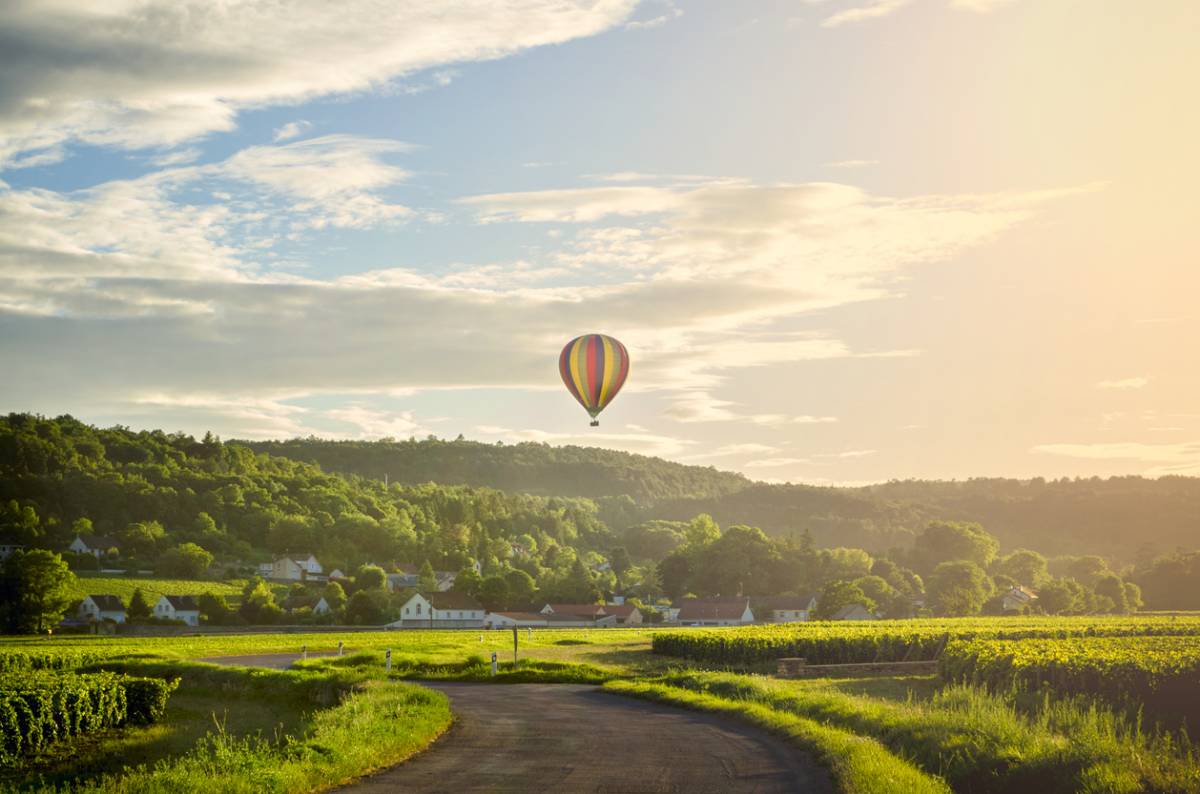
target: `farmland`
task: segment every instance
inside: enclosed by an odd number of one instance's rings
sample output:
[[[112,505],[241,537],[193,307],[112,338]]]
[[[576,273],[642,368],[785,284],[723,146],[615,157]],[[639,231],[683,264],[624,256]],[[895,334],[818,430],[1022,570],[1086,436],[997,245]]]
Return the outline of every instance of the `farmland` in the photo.
[[[355,755],[349,742],[322,760],[348,776],[419,750],[446,727],[445,700],[407,701],[412,728],[401,738],[369,715],[425,690],[388,688],[402,678],[491,680],[491,653],[501,662],[497,681],[601,683],[615,694],[714,712],[771,729],[822,762],[843,792],[885,792],[898,779],[913,791],[1195,791],[1200,784],[1197,748],[1178,725],[1196,704],[1157,695],[1196,687],[1198,617],[1144,617],[1117,618],[920,620],[853,624],[820,623],[713,629],[520,630],[517,665],[513,665],[511,631],[421,631],[160,637],[96,637],[16,638],[0,641],[0,664],[16,670],[55,665],[180,681],[161,725],[110,730],[108,740],[84,742],[79,768],[70,774],[53,753],[23,773],[9,772],[7,780],[21,790],[35,790],[31,780],[83,780],[100,792],[113,786],[114,743],[127,742],[124,758],[140,766],[132,779],[151,792],[202,768],[217,781],[231,773],[221,765],[236,762],[269,773],[271,791],[307,791],[319,787],[310,769],[292,760],[284,773],[278,751],[254,737],[285,734],[297,743],[317,729],[336,733],[346,711],[362,710],[369,730],[380,732],[383,750],[369,757]],[[801,651],[823,661],[907,657],[930,653],[936,639],[940,675],[848,677],[787,680],[764,674],[764,660]],[[213,667],[194,661],[218,656],[299,652],[303,646],[311,657],[291,671],[257,671]],[[391,676],[384,671],[386,650],[392,650]],[[346,655],[335,656],[340,639]]]

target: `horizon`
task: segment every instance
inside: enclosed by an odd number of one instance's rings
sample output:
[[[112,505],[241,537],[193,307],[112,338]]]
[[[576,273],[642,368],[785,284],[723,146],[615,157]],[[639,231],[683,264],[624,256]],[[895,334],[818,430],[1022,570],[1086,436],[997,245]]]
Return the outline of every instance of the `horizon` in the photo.
[[[464,435],[485,444],[533,442],[612,449],[739,473],[754,481],[850,487],[899,480],[1200,476],[1200,370],[1185,351],[1199,330],[1195,179],[1200,176],[1200,111],[1190,97],[1200,5],[1174,0],[1137,14],[1116,1],[1049,4],[1018,0],[764,2],[753,5],[640,0],[461,4],[440,14],[403,6],[381,19],[352,4],[291,14],[236,5],[219,13],[163,1],[82,9],[46,0],[12,10],[1,37],[0,130],[0,411],[73,416],[87,423],[251,440],[317,437],[350,440]],[[629,349],[630,377],[595,429],[558,379],[558,352],[569,339],[591,332],[612,334]]]

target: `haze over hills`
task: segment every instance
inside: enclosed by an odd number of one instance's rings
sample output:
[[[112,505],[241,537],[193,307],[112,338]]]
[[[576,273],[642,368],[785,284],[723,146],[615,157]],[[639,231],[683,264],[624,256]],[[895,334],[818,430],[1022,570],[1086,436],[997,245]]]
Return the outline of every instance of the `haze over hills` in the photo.
[[[723,525],[746,523],[777,535],[809,529],[820,546],[858,546],[876,551],[907,544],[932,519],[980,522],[1008,548],[1029,547],[1047,554],[1098,553],[1128,562],[1195,545],[1200,533],[1200,478],[1185,477],[1034,480],[980,478],[957,481],[897,481],[856,488],[754,482],[739,474],[606,449],[533,443],[487,444],[465,440],[335,441],[312,438],[283,441],[239,442],[259,452],[315,463],[326,470],[409,483],[432,482],[480,486],[552,496],[581,496],[595,499],[613,530],[650,518],[684,520],[705,511]]]

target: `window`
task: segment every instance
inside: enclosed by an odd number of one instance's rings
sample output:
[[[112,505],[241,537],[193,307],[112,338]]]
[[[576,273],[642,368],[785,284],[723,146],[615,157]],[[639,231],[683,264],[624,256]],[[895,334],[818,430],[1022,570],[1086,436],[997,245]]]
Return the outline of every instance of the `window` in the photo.
[[[420,603],[416,603],[415,610],[416,614],[420,615],[422,610],[421,605]]]

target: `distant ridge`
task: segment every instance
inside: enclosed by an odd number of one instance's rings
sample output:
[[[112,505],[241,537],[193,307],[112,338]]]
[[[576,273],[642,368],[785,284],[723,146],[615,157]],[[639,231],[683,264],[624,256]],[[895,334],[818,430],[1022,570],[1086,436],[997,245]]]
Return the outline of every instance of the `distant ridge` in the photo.
[[[548,496],[578,496],[596,499],[614,531],[639,520],[660,519],[685,520],[704,511],[724,525],[744,522],[776,535],[810,530],[819,545],[861,547],[877,551],[906,544],[932,519],[980,522],[1008,548],[1029,547],[1050,555],[1079,553],[1080,548],[1123,561],[1200,545],[1200,478],[1174,477],[1147,479],[1138,476],[1049,480],[986,478],[946,481],[907,480],[854,488],[760,483],[735,473],[600,448],[529,443],[491,444],[465,440],[337,441],[309,438],[284,441],[239,442],[257,451],[318,464],[325,470],[408,483],[435,482],[489,487]]]

